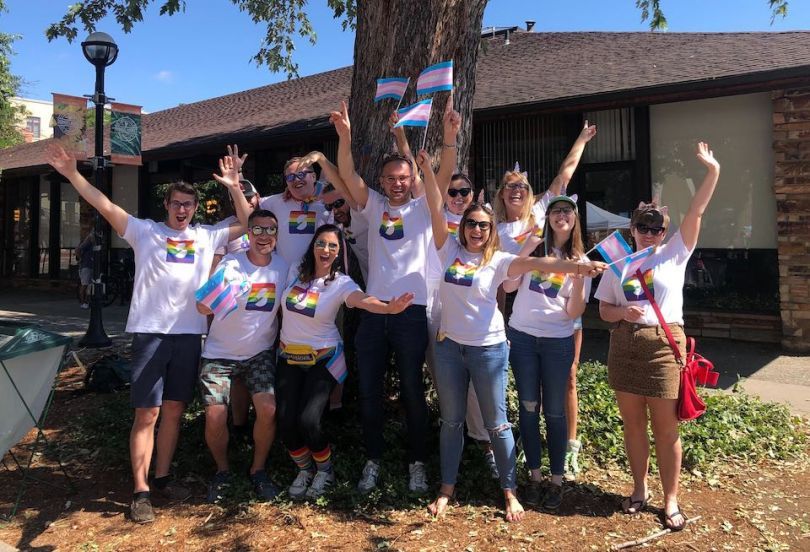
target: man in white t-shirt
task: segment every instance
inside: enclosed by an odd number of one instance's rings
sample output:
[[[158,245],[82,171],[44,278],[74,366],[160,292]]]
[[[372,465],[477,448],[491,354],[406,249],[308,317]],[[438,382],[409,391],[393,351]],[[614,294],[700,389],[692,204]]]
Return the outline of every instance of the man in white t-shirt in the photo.
[[[156,448],[156,464],[152,487],[164,497],[182,500],[189,492],[171,481],[170,468],[179,433],[180,420],[186,404],[191,400],[198,373],[201,336],[206,330],[206,318],[195,309],[194,291],[207,279],[215,249],[245,232],[241,223],[225,229],[190,224],[198,204],[197,189],[183,181],[170,185],[163,200],[167,215],[165,221],[160,223],[130,215],[87,181],[77,170],[76,161],[57,143],[48,148],[47,161],[74,186],[78,193],[108,221],[114,230],[133,247],[136,262],[135,280],[126,331],[133,334],[131,396],[135,414],[130,437],[130,452],[134,483],[134,494],[129,517],[140,524],[154,521],[148,477],[153,448]],[[234,155],[220,160],[221,175],[214,175],[216,179],[227,186],[241,220],[247,221],[248,207],[239,186]],[[161,420],[156,440],[154,429],[159,416]]]
[[[407,292],[415,293],[413,304],[397,315],[362,314],[356,337],[361,417],[367,459],[358,487],[359,492],[367,493],[376,487],[384,445],[383,432],[384,383],[390,350],[394,352],[399,377],[401,400],[405,408],[407,420],[409,465],[409,491],[422,493],[427,491],[425,467],[428,420],[423,381],[423,367],[428,338],[426,312],[427,294],[426,269],[432,246],[432,229],[430,215],[420,180],[414,178],[413,160],[396,154],[386,159],[379,166],[379,183],[385,194],[371,190],[356,172],[351,152],[351,130],[347,107],[344,101],[341,111],[333,112],[330,118],[339,136],[338,163],[340,175],[368,224],[369,271],[366,292],[383,300],[388,300]]]
[[[254,440],[253,459],[249,474],[256,496],[261,500],[272,500],[278,492],[265,471],[265,465],[275,434],[275,380],[276,352],[273,348],[278,331],[277,314],[281,295],[287,280],[288,266],[279,255],[273,255],[279,223],[271,212],[259,209],[253,212],[248,219],[249,249],[243,253],[239,252],[226,255],[216,270],[224,270],[229,278],[234,278],[245,287],[245,293],[238,297],[236,310],[224,317],[214,317],[204,346],[200,383],[204,398],[206,419],[205,430],[206,441],[217,465],[217,471],[209,485],[207,500],[216,503],[231,480],[227,453],[228,437],[227,425],[229,394],[233,378],[238,378],[246,385],[252,398],[256,414],[253,435]],[[202,314],[213,314],[210,309],[198,302],[197,307]]]

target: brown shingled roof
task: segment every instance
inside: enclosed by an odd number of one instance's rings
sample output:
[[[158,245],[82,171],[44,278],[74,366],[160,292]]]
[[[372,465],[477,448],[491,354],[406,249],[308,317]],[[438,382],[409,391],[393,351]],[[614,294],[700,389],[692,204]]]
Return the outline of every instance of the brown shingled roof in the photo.
[[[810,77],[810,32],[750,33],[613,33],[603,32],[535,33],[518,32],[511,35],[509,45],[501,38],[486,40],[479,56],[474,109],[479,112],[518,105],[532,106],[614,94],[652,94],[663,86],[687,86],[715,82],[720,86],[741,80],[766,82],[774,77]],[[143,116],[143,149],[146,155],[175,147],[298,132],[326,127],[328,111],[350,95],[351,66],[181,106]],[[9,169],[43,164],[43,141],[0,150],[0,166]]]

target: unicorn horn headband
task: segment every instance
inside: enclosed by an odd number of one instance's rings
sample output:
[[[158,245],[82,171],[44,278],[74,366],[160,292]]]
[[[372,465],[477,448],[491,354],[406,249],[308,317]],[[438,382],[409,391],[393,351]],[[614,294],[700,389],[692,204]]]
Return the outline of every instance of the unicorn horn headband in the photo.
[[[520,163],[516,161],[514,166],[513,171],[514,172],[518,173],[525,178],[528,179],[528,173],[524,171],[522,172],[521,173],[521,168],[519,164]]]

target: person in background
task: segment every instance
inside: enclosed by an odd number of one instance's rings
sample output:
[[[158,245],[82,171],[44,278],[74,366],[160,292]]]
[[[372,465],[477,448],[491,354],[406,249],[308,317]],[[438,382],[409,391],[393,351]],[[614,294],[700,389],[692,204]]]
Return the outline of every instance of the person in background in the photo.
[[[89,309],[88,293],[92,284],[93,270],[93,250],[95,242],[93,230],[90,230],[83,240],[75,250],[76,257],[79,265],[79,294],[80,308],[85,309]]]

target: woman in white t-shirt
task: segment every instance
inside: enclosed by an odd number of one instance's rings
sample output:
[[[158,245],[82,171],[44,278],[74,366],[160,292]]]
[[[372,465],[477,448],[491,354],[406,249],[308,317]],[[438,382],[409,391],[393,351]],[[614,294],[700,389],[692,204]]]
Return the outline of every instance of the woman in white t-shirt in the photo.
[[[551,484],[541,506],[547,510],[555,510],[561,505],[567,436],[566,405],[569,379],[574,359],[574,320],[584,312],[591,280],[580,277],[571,277],[565,274],[534,271],[516,280],[509,280],[502,285],[507,293],[518,290],[507,333],[510,344],[510,360],[518,393],[521,437],[530,474],[530,480],[523,497],[527,504],[535,506],[541,504],[541,442],[539,430],[539,416],[541,403],[545,422],[551,471]],[[551,199],[547,210],[543,244],[538,246],[539,239],[533,236],[528,239],[520,254],[527,255],[585,261],[576,198],[562,195]]]
[[[506,414],[506,396],[508,351],[503,318],[497,307],[496,295],[499,285],[505,280],[535,270],[571,273],[597,273],[603,269],[604,263],[592,262],[582,263],[549,257],[543,258],[523,258],[498,250],[499,240],[494,227],[495,217],[490,207],[476,203],[467,208],[462,217],[457,240],[450,239],[443,210],[443,202],[428,154],[421,150],[417,161],[424,175],[432,221],[434,243],[443,267],[443,277],[440,287],[442,307],[441,323],[436,346],[438,364],[435,377],[441,412],[440,455],[442,484],[437,498],[428,508],[435,517],[443,514],[454,491],[464,439],[463,433],[468,385],[472,382],[479,400],[485,425],[491,437],[506,505],[506,520],[519,521],[523,516],[523,509],[516,496],[516,455],[514,439]]]
[[[619,324],[611,332],[610,349],[608,359],[608,380],[616,395],[623,422],[625,445],[634,482],[633,492],[621,504],[625,514],[636,514],[645,508],[650,497],[647,484],[647,475],[649,463],[648,414],[651,420],[660,475],[664,492],[663,523],[674,532],[683,529],[687,519],[679,509],[677,497],[682,452],[678,429],[677,406],[680,368],[657,317],[636,276],[629,276],[622,282],[611,270],[604,274],[595,295],[600,301],[600,315],[606,321]],[[683,330],[683,289],[686,265],[698,241],[701,219],[714,192],[719,177],[720,167],[707,143],[699,142],[696,157],[707,169],[703,182],[695,194],[677,231],[664,243],[670,220],[666,207],[641,203],[631,217],[631,234],[638,250],[654,246],[654,252],[639,266],[645,282],[652,293],[684,357],[686,341]]]
[[[383,314],[395,314],[403,311],[413,300],[413,293],[406,293],[386,303],[364,293],[350,277],[339,272],[343,238],[341,230],[336,225],[326,224],[316,230],[298,268],[291,271],[291,278],[284,292],[282,305],[281,351],[276,378],[279,428],[286,447],[300,471],[289,489],[290,498],[318,498],[336,480],[332,468],[329,440],[321,431],[321,419],[334,386],[345,381],[346,368],[341,337],[334,320],[341,305]]]

